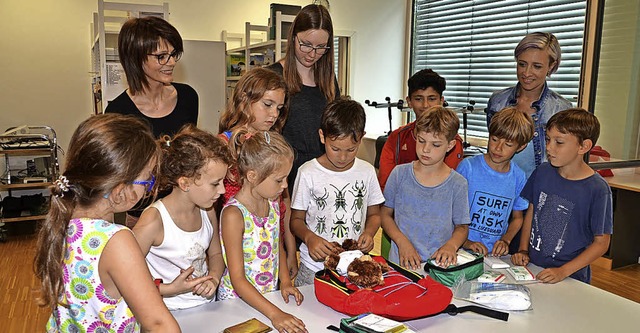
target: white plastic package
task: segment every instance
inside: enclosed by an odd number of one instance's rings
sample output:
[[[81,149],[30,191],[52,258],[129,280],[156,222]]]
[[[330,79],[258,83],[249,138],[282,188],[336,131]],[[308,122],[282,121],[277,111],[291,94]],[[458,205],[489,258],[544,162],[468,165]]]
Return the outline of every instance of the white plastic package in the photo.
[[[498,283],[489,283],[465,281],[454,286],[453,289],[454,297],[483,305],[489,308],[499,310],[518,311],[531,310],[532,306],[529,288],[523,285]]]

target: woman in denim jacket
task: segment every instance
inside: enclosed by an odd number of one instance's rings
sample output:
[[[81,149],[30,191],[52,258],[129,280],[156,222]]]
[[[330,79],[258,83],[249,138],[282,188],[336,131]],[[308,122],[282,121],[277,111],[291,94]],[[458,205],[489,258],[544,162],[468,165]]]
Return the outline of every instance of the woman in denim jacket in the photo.
[[[534,136],[525,149],[514,156],[513,160],[529,177],[535,168],[546,161],[545,142],[545,127],[548,120],[553,114],[572,107],[572,103],[547,87],[546,78],[557,71],[561,58],[561,51],[557,38],[551,33],[536,32],[527,35],[521,40],[515,49],[514,53],[517,64],[517,73],[518,83],[513,87],[494,92],[488,102],[486,111],[487,115],[487,128],[494,114],[506,107],[514,105],[518,109],[531,115],[535,123],[535,129]]]

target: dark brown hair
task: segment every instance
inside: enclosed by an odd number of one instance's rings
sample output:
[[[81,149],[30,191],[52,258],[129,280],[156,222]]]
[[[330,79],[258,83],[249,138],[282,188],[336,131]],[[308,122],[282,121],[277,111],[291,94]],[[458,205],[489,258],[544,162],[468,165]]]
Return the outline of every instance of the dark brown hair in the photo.
[[[506,107],[494,115],[489,126],[489,135],[515,142],[520,146],[528,143],[533,137],[534,129],[534,123],[530,115],[517,109],[516,107]]]
[[[460,124],[458,116],[453,111],[441,106],[433,106],[425,111],[416,119],[414,133],[416,135],[421,132],[430,133],[437,135],[442,135],[449,141],[454,140],[455,137],[459,129]]]
[[[298,41],[294,40],[298,33],[313,29],[318,30],[324,30],[328,32],[329,36],[327,43],[329,50],[314,64],[314,76],[316,84],[320,89],[328,102],[334,100],[336,95],[335,86],[334,60],[333,27],[331,18],[327,9],[321,5],[310,4],[302,8],[292,23],[287,40],[287,50],[284,58],[285,60],[283,71],[283,76],[288,88],[290,94],[294,95],[301,90],[302,81],[298,73],[296,66],[295,45]]]
[[[341,98],[328,104],[323,113],[321,119],[321,124],[320,129],[322,129],[324,137],[333,139],[351,136],[353,142],[358,142],[363,136],[365,131],[366,115],[364,110],[359,102],[345,98]]]
[[[175,51],[179,54],[183,54],[183,42],[178,30],[169,23],[161,18],[153,16],[130,19],[123,24],[118,37],[118,50],[120,61],[126,74],[128,86],[132,95],[136,95],[149,87],[149,82],[144,72],[143,65],[148,59],[148,55],[156,51],[162,40],[173,46]]]
[[[200,129],[192,124],[187,124],[181,128],[179,132],[172,138],[165,136],[158,141],[163,151],[160,167],[159,183],[161,188],[165,189],[178,186],[178,178],[183,177],[198,179],[201,177],[201,169],[211,160],[228,165],[233,164],[233,158],[227,144],[223,140],[208,132]]]
[[[158,160],[159,149],[147,124],[138,118],[116,114],[104,114],[91,117],[80,124],[72,136],[66,156],[64,176],[68,181],[69,189],[65,192],[55,185],[51,189],[51,204],[46,218],[39,231],[37,249],[34,264],[35,275],[41,280],[41,305],[55,307],[63,290],[62,265],[65,248],[67,226],[76,207],[88,208],[94,205],[117,186],[123,184],[129,184],[135,180],[150,162]]]
[[[248,171],[253,170],[258,174],[257,182],[260,183],[280,167],[287,161],[292,162],[294,155],[293,150],[281,134],[273,131],[259,131],[250,135],[246,129],[241,128],[233,132],[230,142],[231,147],[236,159],[236,166],[241,179],[245,179]]]
[[[554,128],[561,133],[573,135],[577,137],[580,143],[587,139],[591,140],[593,146],[595,146],[600,134],[600,123],[595,115],[582,108],[571,108],[554,114],[548,121],[546,127],[547,131]]]
[[[280,132],[286,120],[288,112],[288,107],[286,98],[287,94],[286,84],[278,74],[270,70],[258,67],[250,70],[241,77],[234,88],[233,95],[229,100],[225,111],[221,117],[219,123],[219,134],[231,130],[237,127],[244,126],[256,120],[251,114],[250,105],[262,99],[266,91],[282,89],[285,94],[285,103],[271,129],[275,131]]]

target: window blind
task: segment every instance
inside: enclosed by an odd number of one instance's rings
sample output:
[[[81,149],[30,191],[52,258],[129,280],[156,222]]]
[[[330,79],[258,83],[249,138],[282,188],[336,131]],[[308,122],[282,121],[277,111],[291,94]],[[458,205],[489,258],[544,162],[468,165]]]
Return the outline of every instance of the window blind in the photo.
[[[446,79],[447,85],[444,96],[450,107],[457,109],[467,106],[470,100],[475,101],[474,112],[468,115],[468,135],[487,137],[485,108],[489,98],[494,91],[513,86],[517,83],[516,64],[513,53],[518,43],[526,34],[539,31],[553,33],[559,40],[562,54],[560,67],[547,81],[550,88],[575,104],[578,97],[586,8],[586,1],[556,0],[504,0],[500,1],[484,0],[414,0],[411,66],[411,74],[425,68],[431,68]]]

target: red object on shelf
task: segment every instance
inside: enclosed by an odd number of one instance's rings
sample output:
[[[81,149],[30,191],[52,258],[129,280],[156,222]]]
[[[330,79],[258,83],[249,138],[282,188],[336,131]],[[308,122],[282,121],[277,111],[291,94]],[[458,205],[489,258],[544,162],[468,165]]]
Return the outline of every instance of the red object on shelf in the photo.
[[[589,157],[589,162],[608,161],[610,160],[610,153],[605,150],[600,146],[594,146],[590,152]],[[610,177],[614,176],[614,175],[611,169],[596,170],[602,177]]]

